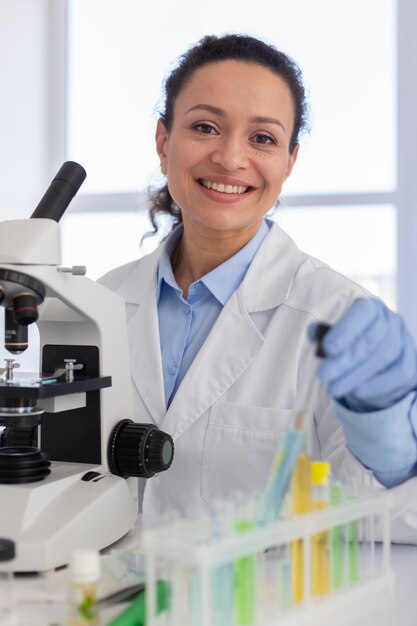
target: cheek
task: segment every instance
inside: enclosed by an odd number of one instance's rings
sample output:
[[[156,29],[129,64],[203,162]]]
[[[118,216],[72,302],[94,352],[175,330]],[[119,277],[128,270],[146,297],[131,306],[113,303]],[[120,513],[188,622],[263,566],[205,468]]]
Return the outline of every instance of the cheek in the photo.
[[[190,167],[192,163],[190,152],[186,150],[178,150],[174,144],[170,150],[168,157],[168,173],[177,177],[181,177],[185,176]]]
[[[272,193],[279,192],[285,179],[285,172],[284,168],[280,165],[274,164],[264,170],[264,177],[268,187]]]
[[[183,207],[186,203],[186,199],[188,194],[189,182],[188,184],[190,168],[189,157],[187,151],[175,149],[173,145],[168,156],[167,179],[168,185],[171,195],[178,206]]]
[[[284,163],[282,160],[275,170],[275,175],[277,182],[277,184],[282,185],[285,181],[287,177],[287,174],[289,167],[290,160],[285,158]]]

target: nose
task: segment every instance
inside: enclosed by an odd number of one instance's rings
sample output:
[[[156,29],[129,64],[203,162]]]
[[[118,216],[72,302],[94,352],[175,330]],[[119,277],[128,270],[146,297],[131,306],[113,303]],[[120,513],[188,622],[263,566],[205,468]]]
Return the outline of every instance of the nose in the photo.
[[[240,136],[234,135],[227,135],[218,142],[212,154],[212,162],[221,165],[225,171],[232,172],[241,169],[245,169],[249,166],[248,147],[245,141]]]

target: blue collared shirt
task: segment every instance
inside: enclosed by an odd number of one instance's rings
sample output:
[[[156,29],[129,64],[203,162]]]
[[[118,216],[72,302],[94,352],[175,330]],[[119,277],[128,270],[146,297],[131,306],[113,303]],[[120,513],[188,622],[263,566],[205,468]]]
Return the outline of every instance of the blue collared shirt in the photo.
[[[182,291],[176,282],[171,266],[170,257],[182,237],[182,227],[176,228],[167,241],[160,258],[158,270],[158,317],[166,403],[169,405],[190,366],[214,325],[226,302],[240,285],[258,249],[269,230],[270,226],[267,221],[263,220],[260,227],[252,239],[237,253],[212,271],[190,285],[187,299],[184,299]]]

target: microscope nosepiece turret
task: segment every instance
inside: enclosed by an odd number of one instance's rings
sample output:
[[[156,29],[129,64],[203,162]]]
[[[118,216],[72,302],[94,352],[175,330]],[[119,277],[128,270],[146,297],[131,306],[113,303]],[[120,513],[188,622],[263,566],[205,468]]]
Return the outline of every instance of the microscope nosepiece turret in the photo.
[[[5,309],[5,347],[11,354],[21,354],[28,346],[28,325],[38,320],[38,305],[42,303],[45,297],[45,289],[38,279],[18,271],[0,268],[0,303]]]

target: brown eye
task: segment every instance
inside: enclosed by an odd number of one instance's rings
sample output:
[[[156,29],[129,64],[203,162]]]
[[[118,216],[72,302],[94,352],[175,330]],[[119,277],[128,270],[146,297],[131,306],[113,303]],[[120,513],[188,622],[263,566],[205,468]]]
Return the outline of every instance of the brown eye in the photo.
[[[254,137],[255,143],[263,145],[273,144],[272,145],[276,144],[276,140],[272,137],[266,134],[262,133],[257,133]]]
[[[193,127],[196,130],[205,134],[212,134],[215,132],[215,128],[209,124],[198,124]]]

